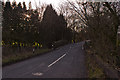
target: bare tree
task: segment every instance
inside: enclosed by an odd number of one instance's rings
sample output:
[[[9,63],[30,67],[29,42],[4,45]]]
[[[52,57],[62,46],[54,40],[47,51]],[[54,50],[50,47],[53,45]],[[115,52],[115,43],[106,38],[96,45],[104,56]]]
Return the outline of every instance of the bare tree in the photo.
[[[43,14],[47,6],[47,4],[43,3],[40,2],[40,0],[39,1],[39,4],[37,4],[36,0],[34,0],[36,9],[39,13],[39,17],[41,21],[43,17]]]
[[[112,57],[114,55],[114,57],[119,55],[119,54],[112,54],[116,51],[116,43],[117,33],[118,25],[120,24],[119,17],[120,12],[119,7],[119,2],[81,2],[79,1],[73,2],[69,0],[67,0],[66,5],[67,3],[67,12],[69,11],[67,18],[68,26],[73,28],[74,30],[77,29],[81,29],[78,31],[82,32],[82,36],[80,37],[86,37],[86,39],[90,39],[93,43],[92,45],[95,52],[96,54],[96,52],[100,55],[105,57],[106,61],[111,61],[111,64],[115,62],[115,57],[113,60]],[[65,9],[65,6],[63,5],[64,7],[61,7],[61,12],[65,13],[64,9]],[[79,28],[76,28],[77,27]]]

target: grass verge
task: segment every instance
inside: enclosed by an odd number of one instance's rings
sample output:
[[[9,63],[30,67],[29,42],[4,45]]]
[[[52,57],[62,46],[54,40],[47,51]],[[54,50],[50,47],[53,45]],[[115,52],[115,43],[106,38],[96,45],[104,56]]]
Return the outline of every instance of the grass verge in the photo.
[[[105,78],[105,75],[103,71],[95,61],[92,57],[87,54],[87,63],[88,73],[88,77],[91,78]]]
[[[4,66],[18,62],[24,60],[31,58],[36,56],[41,55],[50,51],[52,50],[47,48],[45,49],[39,49],[35,50],[35,53],[31,52],[27,52],[15,54],[7,56],[2,58],[2,66]]]
[[[86,50],[86,58],[87,62],[86,62],[88,70],[88,78],[105,78],[106,77],[102,68],[100,68],[98,64],[97,64],[95,59],[92,55],[90,51],[91,50]]]

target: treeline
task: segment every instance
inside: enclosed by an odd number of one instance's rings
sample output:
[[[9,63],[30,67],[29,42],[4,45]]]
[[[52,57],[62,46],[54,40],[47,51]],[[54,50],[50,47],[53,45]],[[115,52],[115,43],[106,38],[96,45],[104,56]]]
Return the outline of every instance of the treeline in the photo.
[[[43,15],[41,15],[38,9],[34,9],[33,11],[31,3],[30,1],[29,5],[29,9],[27,9],[25,2],[21,3],[20,1],[17,5],[15,1],[13,2],[6,2],[7,3],[2,2],[2,7],[3,7],[2,11],[3,15],[2,26],[2,43],[3,45],[22,46],[41,46],[39,45],[48,47],[50,45],[55,41],[63,40],[67,40],[69,43],[72,39],[72,31],[71,29],[67,27],[67,23],[62,14],[58,15],[56,11],[53,9],[52,5],[47,5],[46,7]]]
[[[120,2],[86,2],[81,2],[79,1],[73,2],[69,0],[64,4],[62,4],[61,11],[63,13],[66,15],[67,12],[69,12],[67,15],[68,20],[72,21],[72,23],[68,23],[74,28],[78,30],[78,29],[80,30],[77,38],[81,40],[90,40],[91,42],[90,49],[92,54],[94,54],[100,56],[105,61],[114,66],[116,66],[120,67],[120,47],[118,41],[117,30],[118,32],[118,27],[120,24]],[[70,13],[70,11],[72,15],[69,15]]]

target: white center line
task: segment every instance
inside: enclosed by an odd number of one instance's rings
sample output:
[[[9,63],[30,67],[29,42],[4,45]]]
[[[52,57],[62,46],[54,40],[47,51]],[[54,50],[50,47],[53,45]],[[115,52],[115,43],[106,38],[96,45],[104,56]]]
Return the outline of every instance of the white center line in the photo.
[[[65,54],[63,55],[59,58],[49,65],[47,66],[50,67],[53,65],[65,56],[67,55]]]
[[[32,75],[37,76],[42,76],[44,74],[42,73],[36,72],[38,73],[32,73]]]

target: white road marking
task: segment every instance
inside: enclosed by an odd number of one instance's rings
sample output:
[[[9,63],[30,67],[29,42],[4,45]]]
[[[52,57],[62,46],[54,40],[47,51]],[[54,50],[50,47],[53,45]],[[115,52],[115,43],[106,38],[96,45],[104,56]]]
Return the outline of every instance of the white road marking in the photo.
[[[42,73],[36,72],[38,73],[32,73],[32,75],[37,76],[42,76],[44,74]]]
[[[65,56],[67,55],[65,54],[63,55],[59,58],[53,62],[49,65],[47,66],[50,67],[56,63]]]

